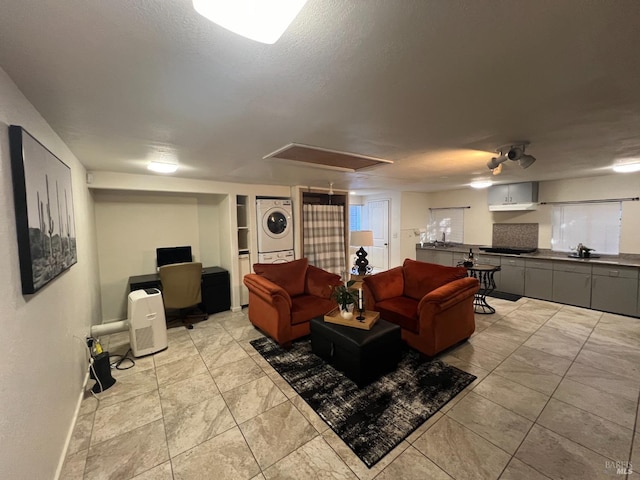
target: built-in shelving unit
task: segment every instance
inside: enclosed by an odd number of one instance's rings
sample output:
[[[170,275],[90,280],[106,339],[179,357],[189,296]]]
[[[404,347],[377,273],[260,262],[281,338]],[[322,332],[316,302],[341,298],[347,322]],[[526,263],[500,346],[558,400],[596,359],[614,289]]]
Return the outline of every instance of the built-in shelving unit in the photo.
[[[236,197],[237,226],[238,248],[238,253],[241,254],[249,253],[249,238],[248,215],[248,196],[238,195]]]
[[[250,250],[250,245],[249,238],[250,233],[249,224],[249,205],[248,203],[249,197],[245,195],[236,195],[236,202],[237,226],[238,254],[238,262],[240,278],[242,278],[251,271]],[[248,304],[248,289],[241,283],[240,292],[240,304],[244,306]]]

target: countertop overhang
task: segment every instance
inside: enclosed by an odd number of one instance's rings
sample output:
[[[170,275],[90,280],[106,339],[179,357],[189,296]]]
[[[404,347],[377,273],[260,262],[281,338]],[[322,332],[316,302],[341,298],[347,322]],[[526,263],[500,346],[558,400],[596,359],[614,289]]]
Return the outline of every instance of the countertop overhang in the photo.
[[[546,249],[540,249],[536,252],[529,253],[515,254],[492,253],[479,250],[485,245],[457,244],[452,244],[445,246],[440,246],[422,245],[419,243],[415,245],[417,250],[434,250],[447,251],[455,253],[468,253],[471,248],[474,253],[481,257],[486,255],[504,257],[543,260],[548,260],[610,265],[636,267],[640,267],[640,254],[601,255],[599,258],[572,258],[568,256],[571,252],[556,252]]]

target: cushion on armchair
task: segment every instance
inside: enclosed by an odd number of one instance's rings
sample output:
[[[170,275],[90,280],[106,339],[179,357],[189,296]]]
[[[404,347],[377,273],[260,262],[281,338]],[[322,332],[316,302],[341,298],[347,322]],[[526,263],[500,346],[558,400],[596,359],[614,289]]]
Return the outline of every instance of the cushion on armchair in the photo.
[[[317,297],[327,299],[331,299],[332,287],[333,286],[341,283],[340,276],[337,275],[311,265],[307,266],[306,276],[305,293]]]
[[[265,264],[257,263],[253,265],[255,273],[264,277],[276,284],[280,286],[292,297],[305,293],[305,281],[308,263],[308,258],[302,258],[291,262],[276,264]]]
[[[419,331],[418,301],[405,296],[399,296],[376,303],[376,310],[380,313],[382,318],[398,325],[403,329],[418,333]]]
[[[409,259],[405,259],[402,269],[404,277],[404,292],[400,294],[414,299],[418,301],[423,298],[426,294],[441,286],[458,279],[467,277],[467,270],[463,267],[455,268],[433,264],[426,264],[422,262]]]
[[[403,267],[396,267],[379,274],[365,277],[365,283],[371,291],[377,302],[387,299],[402,296],[404,291]]]

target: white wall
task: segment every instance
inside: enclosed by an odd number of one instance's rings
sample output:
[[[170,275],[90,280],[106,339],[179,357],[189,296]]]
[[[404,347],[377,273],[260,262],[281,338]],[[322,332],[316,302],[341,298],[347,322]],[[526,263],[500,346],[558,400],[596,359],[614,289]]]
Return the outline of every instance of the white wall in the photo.
[[[416,251],[415,246],[420,240],[419,230],[425,228],[428,220],[429,212],[426,207],[428,195],[422,192],[403,192],[401,198],[401,218],[400,241],[400,256],[403,261],[405,258],[416,259]]]
[[[203,266],[221,266],[221,230],[220,225],[224,222],[229,224],[228,217],[222,210],[228,201],[228,196],[224,195],[199,195],[197,198],[200,253],[199,261],[203,263]]]
[[[156,247],[191,245],[194,261],[201,261],[204,266],[220,266],[220,204],[227,196],[209,195],[163,194],[148,192],[118,192],[106,191],[94,191],[100,274],[103,321],[112,321],[126,318],[127,310],[128,280],[129,276],[156,273]],[[225,215],[225,224],[230,223]]]
[[[426,216],[426,221],[428,221],[429,215],[429,208],[458,207],[471,207],[463,211],[464,221],[464,242],[470,244],[490,245],[492,234],[492,224],[502,222],[507,220],[502,220],[494,219],[494,213],[507,213],[510,215],[514,212],[489,212],[487,202],[487,190],[477,190],[470,188],[464,189],[431,193],[427,194],[427,202],[425,206]]]
[[[87,369],[87,349],[84,340],[92,323],[99,323],[100,303],[93,203],[85,184],[85,169],[4,72],[0,69],[0,176],[1,180],[0,197],[0,271],[3,289],[0,299],[0,347],[2,354],[0,369],[0,477],[10,479],[54,479],[61,464],[80,398]],[[78,262],[34,295],[22,296],[16,234],[9,148],[7,129],[10,124],[21,125],[71,168]]]
[[[241,184],[179,178],[161,175],[141,175],[110,172],[93,172],[90,187],[96,196],[106,194],[111,196],[130,195],[136,196],[149,195],[155,196],[172,211],[173,198],[194,198],[197,206],[194,212],[197,218],[196,225],[189,228],[198,232],[199,256],[207,266],[220,266],[228,270],[230,274],[232,297],[232,309],[238,309],[240,305],[240,289],[242,282],[237,255],[236,195],[248,195],[249,233],[250,259],[251,263],[257,262],[257,230],[255,214],[255,201],[257,196],[288,197],[292,195],[291,187],[264,185]],[[153,269],[139,270],[129,273],[121,269],[116,273],[108,274],[103,271],[101,279],[103,290],[104,322],[126,317],[125,301],[128,276],[155,272],[155,252]],[[110,228],[111,219],[104,226],[101,212],[97,221],[97,228],[101,231]],[[299,237],[298,216],[294,215],[294,233]],[[101,246],[101,265],[107,268],[104,250]],[[120,210],[120,215],[131,216],[127,208]],[[97,210],[101,210],[100,202],[97,202]],[[155,208],[152,213],[157,217],[158,212]],[[300,248],[298,239],[295,248]],[[107,244],[103,239],[100,244]],[[141,236],[145,234],[136,230]]]
[[[540,205],[536,211],[490,212],[487,206],[487,190],[476,190],[469,188],[460,190],[431,193],[427,194],[426,208],[471,206],[464,213],[464,241],[469,244],[490,245],[492,241],[492,223],[539,223],[539,248],[551,249],[551,205]],[[640,174],[618,174],[584,178],[539,182],[539,202],[554,202],[609,199],[628,197],[637,197],[640,193]],[[640,202],[636,201],[623,202],[622,224],[620,244],[620,253],[640,254],[640,224],[637,220],[640,216]]]

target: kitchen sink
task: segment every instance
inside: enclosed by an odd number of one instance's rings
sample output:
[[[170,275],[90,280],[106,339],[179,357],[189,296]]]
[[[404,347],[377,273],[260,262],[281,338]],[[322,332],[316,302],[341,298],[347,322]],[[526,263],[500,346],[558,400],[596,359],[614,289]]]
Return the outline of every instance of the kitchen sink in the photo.
[[[423,243],[423,247],[438,248],[451,248],[459,245],[457,244],[450,243],[434,242],[430,242],[426,243]]]

